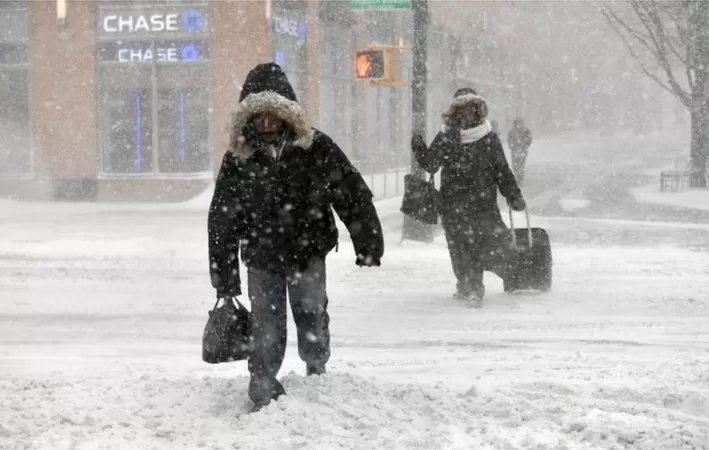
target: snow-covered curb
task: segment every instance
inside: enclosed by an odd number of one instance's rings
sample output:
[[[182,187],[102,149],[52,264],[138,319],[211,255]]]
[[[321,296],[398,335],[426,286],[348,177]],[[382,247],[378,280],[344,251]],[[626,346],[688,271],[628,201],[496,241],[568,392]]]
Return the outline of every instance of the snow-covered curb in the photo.
[[[651,184],[630,190],[636,201],[650,203],[684,207],[694,209],[709,210],[709,189],[700,189],[681,192],[659,192],[659,184]]]

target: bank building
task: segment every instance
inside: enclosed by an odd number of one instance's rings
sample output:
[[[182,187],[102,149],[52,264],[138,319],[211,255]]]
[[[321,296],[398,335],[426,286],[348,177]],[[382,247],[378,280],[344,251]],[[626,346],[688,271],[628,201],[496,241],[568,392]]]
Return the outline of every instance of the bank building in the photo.
[[[237,104],[242,81],[254,65],[273,60],[283,67],[313,125],[331,135],[363,172],[409,165],[410,150],[397,144],[410,140],[410,89],[377,88],[357,81],[353,70],[356,50],[372,43],[411,44],[411,9],[370,11],[357,10],[350,1],[238,1],[124,0],[102,1],[49,0],[43,1],[0,1],[0,198],[84,201],[181,201],[205,191],[212,184],[227,146],[229,114]],[[439,69],[443,78],[450,73],[448,61],[431,61],[431,78]],[[400,70],[404,79],[410,70],[405,55]],[[446,94],[451,84],[442,78],[436,82]],[[432,53],[431,58],[455,58],[444,51]]]

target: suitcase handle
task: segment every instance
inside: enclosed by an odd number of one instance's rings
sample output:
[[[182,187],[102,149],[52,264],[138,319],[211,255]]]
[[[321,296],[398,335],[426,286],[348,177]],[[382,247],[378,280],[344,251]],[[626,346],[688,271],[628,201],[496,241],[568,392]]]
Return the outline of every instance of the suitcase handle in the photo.
[[[531,249],[533,246],[533,240],[530,222],[529,213],[528,209],[526,207],[524,211],[526,219],[528,236],[528,247]],[[516,236],[514,232],[514,227],[513,212],[511,208],[509,208],[510,230],[512,237],[513,244],[515,248],[517,247]]]

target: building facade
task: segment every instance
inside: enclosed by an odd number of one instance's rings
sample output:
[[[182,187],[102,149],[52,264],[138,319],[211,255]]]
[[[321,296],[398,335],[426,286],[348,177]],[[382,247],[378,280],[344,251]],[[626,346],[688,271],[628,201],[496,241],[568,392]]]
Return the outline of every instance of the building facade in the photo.
[[[241,84],[249,70],[258,63],[274,61],[283,67],[314,126],[329,134],[364,172],[408,165],[410,156],[410,90],[375,87],[354,79],[353,60],[356,49],[379,44],[411,44],[411,11],[354,11],[346,1],[253,0],[94,0],[0,1],[0,197],[45,199],[143,201],[177,201],[196,195],[212,183],[227,145],[229,115],[238,102]],[[401,79],[410,79],[410,52],[402,52]],[[435,102],[429,102],[432,113],[430,129],[435,129],[440,106]],[[450,77],[447,65],[440,70]]]
[[[255,64],[298,51],[298,56],[286,66],[300,94],[307,88],[306,71],[298,59],[305,59],[304,28],[306,9],[297,18],[295,44],[291,43],[291,23],[266,8],[266,2],[193,1],[68,1],[64,18],[60,15],[59,2],[0,2],[0,132],[0,188],[3,194],[21,198],[125,200],[179,200],[195,194],[210,184],[226,146],[228,115],[237,102],[242,79]]]

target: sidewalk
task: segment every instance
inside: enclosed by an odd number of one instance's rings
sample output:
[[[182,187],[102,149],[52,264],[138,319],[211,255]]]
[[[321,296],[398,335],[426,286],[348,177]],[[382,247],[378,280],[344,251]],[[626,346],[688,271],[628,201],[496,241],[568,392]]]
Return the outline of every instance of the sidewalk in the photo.
[[[681,192],[659,192],[659,182],[629,190],[637,202],[646,203],[660,204],[668,206],[674,206],[709,211],[709,189],[697,189]]]

